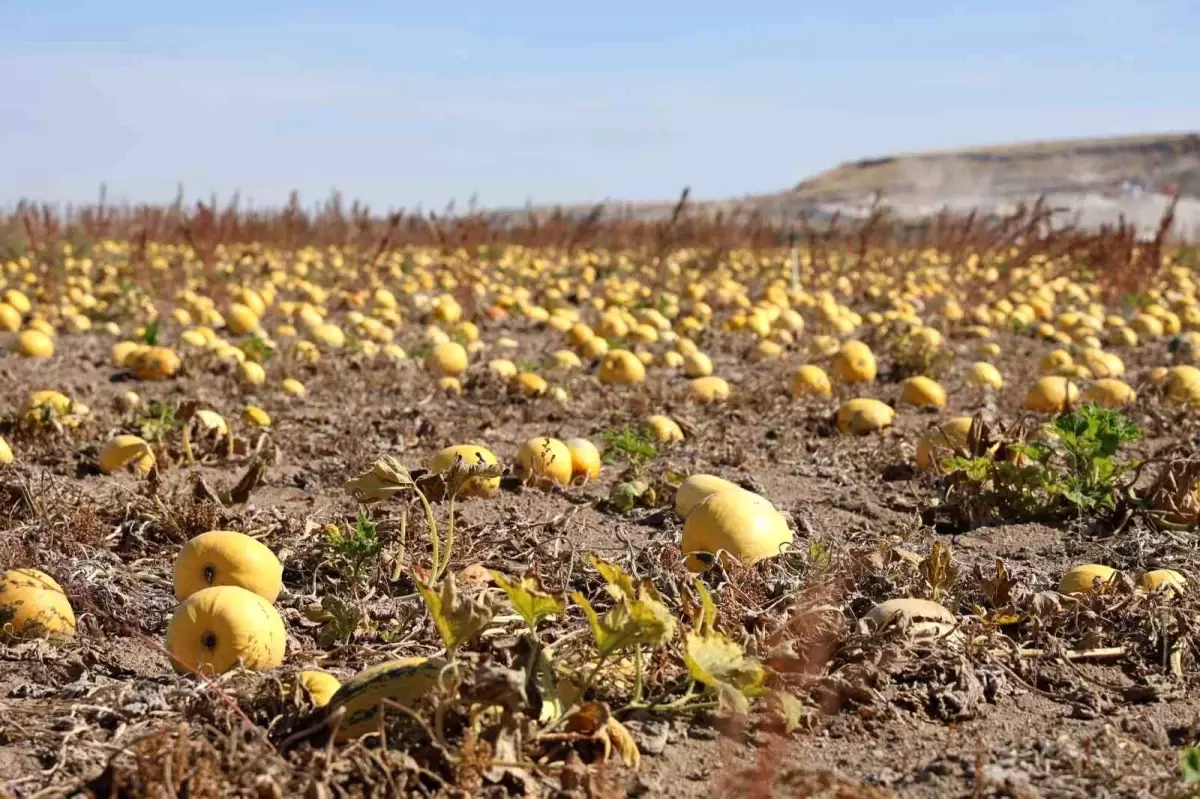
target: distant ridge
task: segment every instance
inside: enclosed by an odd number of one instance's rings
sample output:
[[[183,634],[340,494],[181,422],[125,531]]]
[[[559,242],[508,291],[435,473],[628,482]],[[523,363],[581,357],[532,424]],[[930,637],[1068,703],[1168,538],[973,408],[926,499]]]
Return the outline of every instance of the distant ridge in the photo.
[[[791,193],[798,199],[818,201],[847,201],[878,191],[888,198],[983,196],[995,198],[1056,192],[1096,192],[1109,195],[1129,192],[1174,193],[1200,198],[1200,133],[1191,132],[1022,143],[892,155],[846,162],[796,184]]]

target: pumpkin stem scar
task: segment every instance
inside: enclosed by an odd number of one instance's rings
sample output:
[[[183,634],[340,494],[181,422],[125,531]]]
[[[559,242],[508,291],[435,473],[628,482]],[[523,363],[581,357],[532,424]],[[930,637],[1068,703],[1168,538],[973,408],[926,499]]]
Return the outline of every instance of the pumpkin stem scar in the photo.
[[[215,569],[211,564],[204,567],[204,579],[208,585],[212,585],[215,578]]]
[[[204,633],[201,638],[201,643],[204,648],[210,650],[214,650],[217,642],[215,634],[210,631]]]

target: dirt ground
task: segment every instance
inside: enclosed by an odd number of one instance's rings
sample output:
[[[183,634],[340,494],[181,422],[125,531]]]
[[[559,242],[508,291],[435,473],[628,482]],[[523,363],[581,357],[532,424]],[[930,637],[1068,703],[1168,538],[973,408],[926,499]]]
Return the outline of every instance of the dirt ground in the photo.
[[[864,438],[838,437],[827,422],[837,401],[802,402],[787,396],[788,377],[804,356],[756,364],[740,340],[721,335],[706,348],[734,390],[729,403],[705,408],[688,402],[684,378],[656,369],[639,389],[603,388],[587,370],[546,374],[571,393],[571,404],[514,397],[476,364],[459,398],[438,394],[417,360],[396,364],[331,354],[315,368],[268,362],[269,387],[287,374],[304,380],[308,395],[248,394],[233,376],[186,365],[184,376],[161,383],[134,382],[109,365],[108,339],[65,335],[49,363],[0,358],[0,413],[16,414],[29,390],[54,388],[91,407],[92,416],[78,430],[31,432],[4,426],[19,462],[0,474],[0,568],[35,566],[59,579],[77,612],[79,634],[69,643],[29,642],[0,647],[0,796],[362,796],[429,792],[562,795],[916,797],[1157,797],[1182,794],[1180,749],[1200,742],[1194,628],[1197,603],[1125,596],[1063,606],[1013,629],[984,628],[970,619],[981,579],[1004,561],[1021,602],[1031,605],[1074,564],[1099,561],[1130,572],[1165,566],[1200,577],[1192,533],[1152,533],[1139,518],[1125,525],[1017,522],[937,534],[921,517],[939,499],[936,479],[911,470],[915,441],[940,415],[901,409],[893,429]],[[510,774],[467,786],[421,769],[426,745],[285,746],[284,714],[261,697],[283,679],[234,673],[209,685],[174,673],[161,644],[172,609],[171,566],[181,543],[207,529],[235,529],[261,538],[283,561],[285,590],[277,604],[290,632],[286,669],[320,667],[344,678],[387,657],[436,654],[438,640],[407,579],[389,580],[393,548],[358,587],[330,563],[321,541],[325,524],[352,524],[358,508],[342,486],[386,453],[417,469],[445,445],[477,442],[511,465],[522,442],[537,435],[599,439],[601,431],[639,423],[653,412],[673,415],[689,435],[646,467],[655,480],[707,471],[762,492],[794,522],[804,567],[764,566],[726,575],[719,596],[720,621],[758,648],[771,644],[771,619],[787,619],[801,631],[785,648],[757,653],[784,673],[806,707],[799,729],[784,736],[758,711],[737,729],[716,717],[632,714],[625,720],[644,756],[637,772],[610,761],[576,784],[553,768],[523,782]],[[548,587],[565,591],[595,582],[584,557],[593,552],[647,575],[674,558],[682,524],[668,505],[617,513],[604,502],[624,469],[618,460],[589,484],[547,493],[508,485],[494,499],[459,502],[454,571],[476,563],[514,576],[535,565]],[[154,490],[133,475],[101,476],[95,468],[98,445],[130,423],[120,399],[129,390],[171,406],[192,398],[236,421],[247,403],[261,404],[275,420],[265,440],[242,429],[242,453],[187,468],[170,440],[160,447],[161,478]],[[970,646],[857,636],[854,621],[878,602],[919,591],[920,574],[900,552],[926,556],[935,542],[951,547],[959,579],[943,598],[970,631]],[[1011,336],[999,365],[1011,387],[989,398],[963,382],[974,342],[954,342],[959,355],[942,379],[951,401],[943,416],[1016,409],[1043,343]],[[352,597],[368,617],[351,639],[329,646],[305,610],[330,592]],[[1143,458],[1168,441],[1190,440],[1195,430],[1146,394],[1132,414],[1147,436],[1134,450]],[[225,507],[196,492],[199,479],[215,494],[237,482],[259,444],[267,464],[263,480],[244,504]],[[484,330],[486,341],[510,334],[521,344],[517,355],[492,347],[485,356],[545,360],[554,340],[521,322]],[[1165,354],[1148,348],[1123,353],[1135,386]],[[1183,655],[1181,674],[1171,674],[1163,636],[1169,617]],[[1123,648],[1116,658],[1072,661],[1056,655],[1065,649]],[[395,535],[401,513],[385,503],[376,512],[381,534]],[[899,387],[883,379],[861,393],[894,401]],[[1017,645],[1043,649],[1043,657],[1021,657]]]

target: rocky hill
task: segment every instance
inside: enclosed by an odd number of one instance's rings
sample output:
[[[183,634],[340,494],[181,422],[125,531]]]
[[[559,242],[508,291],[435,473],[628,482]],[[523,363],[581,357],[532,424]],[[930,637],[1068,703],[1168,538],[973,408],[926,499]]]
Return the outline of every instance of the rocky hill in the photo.
[[[842,164],[799,183],[790,194],[813,202],[859,200],[878,190],[886,197],[905,201],[927,198],[935,200],[962,197],[1002,198],[1068,192],[1132,197],[1142,193],[1175,193],[1200,198],[1200,133],[1054,141],[869,158]]]

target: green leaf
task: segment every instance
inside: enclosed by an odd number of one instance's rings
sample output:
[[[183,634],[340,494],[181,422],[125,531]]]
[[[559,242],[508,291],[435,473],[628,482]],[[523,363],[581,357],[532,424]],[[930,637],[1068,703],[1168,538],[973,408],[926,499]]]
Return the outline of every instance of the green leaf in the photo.
[[[543,590],[538,577],[532,574],[525,575],[519,583],[509,582],[500,572],[490,571],[491,575],[498,585],[506,594],[513,607],[526,623],[530,630],[534,630],[542,619],[562,613],[565,606],[561,599]]]
[[[1180,763],[1180,768],[1184,781],[1189,784],[1196,784],[1200,783],[1200,747],[1188,747],[1181,752]]]
[[[419,580],[415,581],[419,592],[428,608],[448,652],[452,652],[462,645],[472,640],[482,632],[492,620],[495,611],[482,601],[464,599],[459,594],[452,574],[441,581],[437,591]]]

